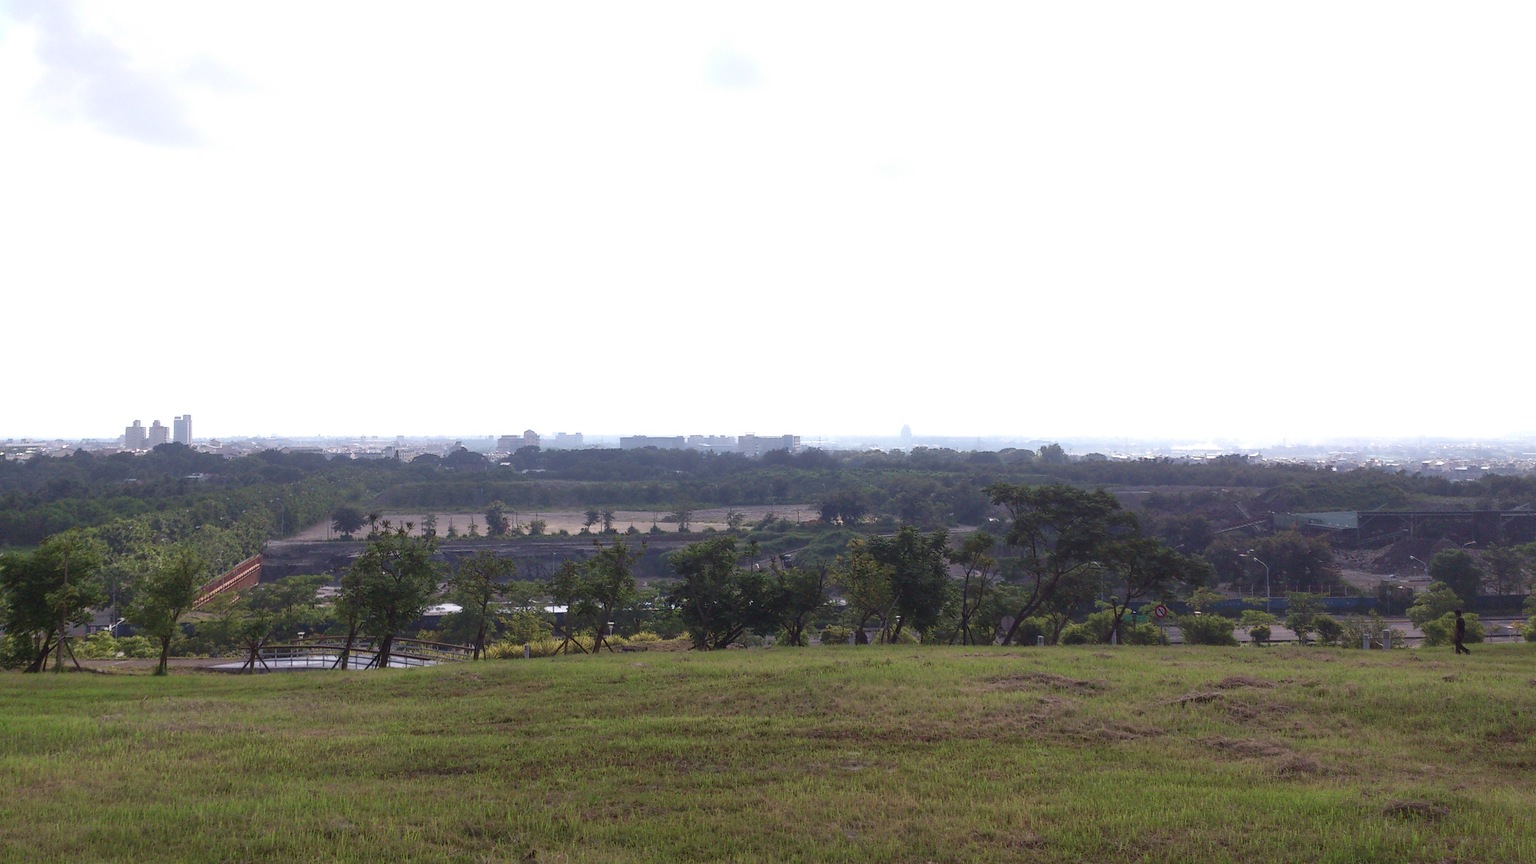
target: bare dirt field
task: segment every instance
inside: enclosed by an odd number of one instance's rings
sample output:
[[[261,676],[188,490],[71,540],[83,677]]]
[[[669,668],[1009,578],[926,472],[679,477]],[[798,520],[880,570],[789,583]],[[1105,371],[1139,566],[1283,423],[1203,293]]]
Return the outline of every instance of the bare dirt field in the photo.
[[[770,513],[797,522],[815,520],[817,511],[810,504],[784,504],[701,509],[692,511],[691,530],[700,531],[707,527],[724,530],[729,512],[741,513],[749,524],[759,521]],[[585,511],[509,511],[508,515],[516,526],[524,530],[532,519],[542,519],[546,524],[546,533],[555,534],[562,530],[576,535],[586,524]],[[676,524],[669,511],[662,510],[615,510],[614,528],[622,532],[633,526],[641,532],[649,531],[653,524],[661,526],[663,530],[675,530]],[[467,534],[472,523],[479,534],[485,534],[485,517],[483,512],[436,512],[437,534],[445,536],[451,524],[460,534]],[[391,511],[379,514],[393,526],[411,523],[413,533],[420,534],[427,512]],[[295,540],[326,540],[336,536],[328,521],[313,525],[288,539]]]

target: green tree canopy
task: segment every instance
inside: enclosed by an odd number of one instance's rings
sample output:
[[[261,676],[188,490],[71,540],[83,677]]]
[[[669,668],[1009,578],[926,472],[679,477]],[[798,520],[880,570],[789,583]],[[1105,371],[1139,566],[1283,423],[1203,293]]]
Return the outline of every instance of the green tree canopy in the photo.
[[[349,541],[353,536],[367,521],[365,514],[357,507],[350,505],[342,505],[334,510],[331,516],[331,528]]]
[[[1473,556],[1467,551],[1460,549],[1447,549],[1436,553],[1429,562],[1428,571],[1431,579],[1445,583],[1458,597],[1468,602],[1480,593],[1485,574]]]
[[[364,551],[341,579],[341,605],[346,612],[354,614],[358,631],[375,638],[379,668],[387,668],[395,636],[424,614],[438,587],[440,568],[433,558],[438,546],[436,538],[410,535],[404,526],[392,530],[386,520],[381,531],[375,532]]]
[[[24,658],[35,637],[37,648],[26,665],[29,673],[42,670],[50,652],[57,653],[55,668],[63,668],[63,637],[71,627],[80,626],[90,620],[91,610],[105,602],[100,576],[103,553],[100,544],[85,538],[76,531],[49,537],[31,554],[8,553],[0,557],[0,622],[11,645],[6,657]]]
[[[159,660],[155,674],[162,675],[167,673],[171,641],[179,632],[180,620],[191,610],[200,589],[210,576],[207,561],[195,550],[184,543],[168,549],[156,549],[134,583],[133,601],[125,608],[125,617],[147,635],[159,641],[160,647]]]
[[[736,537],[724,536],[690,544],[668,556],[670,566],[679,579],[668,597],[684,622],[694,647],[701,650],[715,650],[727,647],[749,631],[766,632],[776,628],[782,615],[776,586],[768,573],[740,568]]]
[[[911,525],[901,527],[893,537],[877,536],[868,539],[865,548],[874,559],[889,570],[894,602],[893,611],[896,616],[890,638],[898,638],[903,628],[909,625],[921,634],[930,634],[942,615],[951,595],[951,586],[947,568],[948,534],[943,529],[924,535]]]
[[[1003,572],[1025,586],[1024,600],[1014,616],[1013,626],[1004,634],[1003,644],[1010,644],[1022,622],[1048,603],[1064,579],[1097,565],[1097,560],[1112,542],[1136,529],[1133,516],[1122,509],[1118,501],[1103,489],[1091,492],[1062,484],[1036,486],[995,484],[986,489],[994,505],[1006,508],[1010,518],[1006,541],[1012,565]]]
[[[488,550],[482,550],[473,557],[460,563],[448,579],[448,598],[460,606],[460,612],[454,614],[445,625],[445,629],[470,635],[473,643],[473,659],[479,660],[484,650],[487,627],[496,619],[495,602],[503,596],[505,584],[516,573],[516,564],[512,559],[500,557]]]

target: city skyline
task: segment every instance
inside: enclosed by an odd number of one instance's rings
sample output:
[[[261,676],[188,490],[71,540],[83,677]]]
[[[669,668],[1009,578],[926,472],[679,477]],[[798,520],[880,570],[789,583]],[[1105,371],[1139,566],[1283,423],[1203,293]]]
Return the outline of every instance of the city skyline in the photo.
[[[1518,359],[1536,303],[1534,116],[1520,110],[1536,77],[1536,7],[1496,2],[1466,16],[1388,2],[1250,8],[1207,2],[1049,6],[983,2],[954,10],[859,2],[824,7],[601,3],[579,8],[471,2],[446,10],[343,0],[299,11],[257,2],[14,0],[0,7],[0,124],[15,173],[0,200],[0,277],[6,286],[8,375],[0,438],[109,437],[148,406],[196,406],[200,436],[505,434],[524,428],[597,434],[884,434],[905,424],[930,436],[1127,437],[1268,444],[1337,438],[1518,438],[1536,429],[1519,387]]]

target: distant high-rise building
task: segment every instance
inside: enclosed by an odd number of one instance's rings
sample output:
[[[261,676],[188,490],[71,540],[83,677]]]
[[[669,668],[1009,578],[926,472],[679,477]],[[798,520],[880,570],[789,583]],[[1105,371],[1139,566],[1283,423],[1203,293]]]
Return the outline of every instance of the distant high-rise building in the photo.
[[[125,427],[124,448],[128,450],[141,450],[146,449],[147,431],[138,420],[134,420],[131,426]]]
[[[156,419],[148,430],[147,442],[147,447],[151,449],[156,446],[169,442],[169,434],[171,430],[163,425]]]
[[[173,441],[182,444],[189,446],[192,444],[192,418],[190,414],[175,417],[173,421]]]
[[[910,450],[912,445],[913,434],[910,425],[903,425],[900,434],[900,441],[903,449]]]

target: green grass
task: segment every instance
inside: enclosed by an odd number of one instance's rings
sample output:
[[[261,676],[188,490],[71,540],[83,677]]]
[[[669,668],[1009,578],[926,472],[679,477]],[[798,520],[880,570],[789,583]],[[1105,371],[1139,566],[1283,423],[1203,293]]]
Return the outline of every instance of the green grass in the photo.
[[[882,647],[607,655],[368,673],[312,672],[262,676],[0,675],[0,776],[9,791],[0,807],[0,861],[840,861],[1269,861],[1408,862],[1536,860],[1536,649],[1485,645],[1468,659],[1435,649],[1371,653],[1322,649],[1087,648],[1013,649]]]

